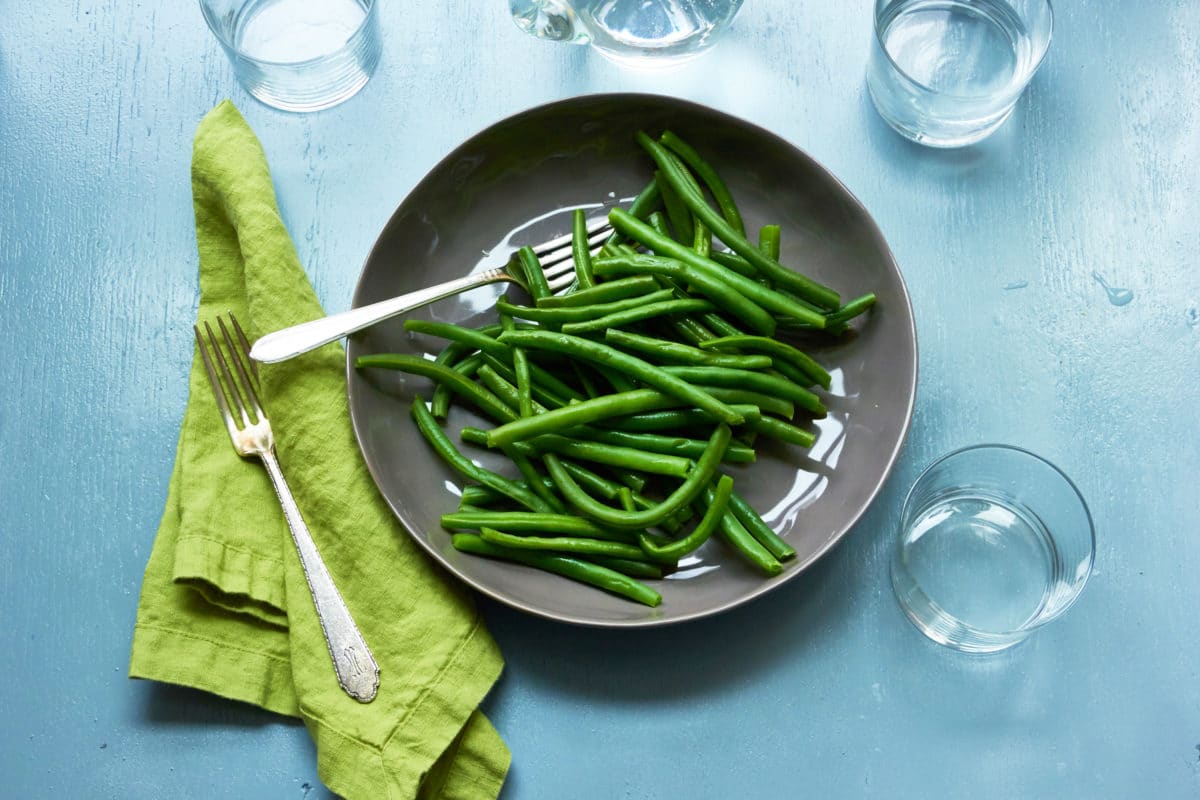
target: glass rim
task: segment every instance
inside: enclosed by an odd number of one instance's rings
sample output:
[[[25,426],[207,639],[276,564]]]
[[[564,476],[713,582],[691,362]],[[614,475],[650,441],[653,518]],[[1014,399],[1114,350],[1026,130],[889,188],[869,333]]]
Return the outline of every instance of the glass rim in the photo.
[[[883,41],[879,25],[878,1],[873,15],[872,26],[876,45],[895,73],[908,83],[920,90],[927,93],[957,99],[967,99],[977,97],[976,95],[962,95],[935,89],[913,77],[897,63],[888,50]],[[1018,97],[1039,69],[1047,54],[1053,38],[1055,19],[1054,7],[1051,0],[1040,0],[1045,6],[1049,15],[1049,27],[1041,51],[1029,72],[1029,76],[1018,92]]]
[[[359,25],[347,36],[338,49],[323,55],[296,61],[280,61],[261,59],[246,55],[225,35],[222,29],[211,16],[209,4],[203,0],[199,0],[202,14],[210,31],[217,39],[220,44],[238,58],[260,65],[276,67],[303,67],[324,61],[343,49],[362,33],[371,21],[379,3],[375,0],[354,0],[365,9],[365,14]]]
[[[1096,555],[1095,523],[1086,500],[1076,484],[1066,473],[1051,461],[1023,447],[1001,443],[979,443],[958,448],[944,454],[930,462],[920,473],[909,488],[901,509],[899,525],[903,530],[912,505],[914,495],[922,482],[936,467],[955,457],[979,450],[996,451],[1008,451],[1034,460],[1044,465],[1061,478],[1074,494],[1082,511],[1086,522],[1089,546],[1086,561],[1086,570],[1073,590],[1071,597],[1051,613],[1023,627],[1008,631],[985,631],[970,625],[934,604],[941,614],[956,621],[974,634],[982,634],[989,637],[1009,637],[1017,635],[1026,635],[1059,617],[1078,600],[1093,574]],[[903,534],[898,538],[895,551],[898,555],[902,546]]]

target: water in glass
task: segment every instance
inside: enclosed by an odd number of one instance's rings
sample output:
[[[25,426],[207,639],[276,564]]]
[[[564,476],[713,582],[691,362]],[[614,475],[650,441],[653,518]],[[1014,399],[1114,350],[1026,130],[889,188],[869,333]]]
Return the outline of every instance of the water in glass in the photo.
[[[514,20],[520,28],[540,38],[581,44],[590,43],[602,54],[615,60],[641,66],[674,63],[694,56],[706,49],[736,16],[744,0],[509,0]]]
[[[1049,21],[1031,17],[1006,0],[895,0],[881,3],[876,19],[876,41],[869,66],[868,83],[873,98],[882,116],[903,134],[923,143],[938,146],[957,146],[977,141],[995,130],[1009,116],[1021,92],[1038,67],[1049,38]]]
[[[294,111],[312,111],[338,104],[356,93],[366,83],[378,62],[380,47],[373,0],[326,0],[316,3],[305,0],[201,0],[208,22],[232,61],[239,80],[253,96],[274,107]]]

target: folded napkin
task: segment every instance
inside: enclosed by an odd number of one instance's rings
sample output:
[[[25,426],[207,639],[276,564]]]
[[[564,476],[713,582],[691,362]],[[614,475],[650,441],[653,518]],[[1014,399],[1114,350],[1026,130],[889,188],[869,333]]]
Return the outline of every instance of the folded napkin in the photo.
[[[275,430],[280,461],[327,566],[380,665],[381,681],[377,697],[369,704],[356,703],[339,688],[299,561],[264,468],[233,453],[200,361],[193,356],[189,394],[163,516],[144,577],[132,646],[130,676],[194,687],[302,719],[317,744],[318,775],[331,790],[348,798],[494,798],[505,778],[510,755],[498,734],[477,707],[502,670],[501,656],[464,590],[448,581],[410,540],[377,492],[354,441],[346,404],[343,348],[334,344],[299,359],[260,368],[263,402]],[[235,107],[225,100],[203,119],[195,136],[192,176],[200,270],[200,320],[231,310],[251,337],[323,315],[280,217],[262,147]]]

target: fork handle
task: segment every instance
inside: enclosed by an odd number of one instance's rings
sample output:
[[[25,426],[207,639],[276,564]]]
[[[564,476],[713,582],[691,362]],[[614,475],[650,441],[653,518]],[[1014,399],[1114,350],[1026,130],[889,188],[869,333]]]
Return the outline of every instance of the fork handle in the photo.
[[[361,703],[367,703],[374,699],[379,685],[379,667],[330,575],[309,532],[273,451],[269,450],[260,454],[281,504],[301,562],[339,684],[346,693]]]
[[[492,283],[515,280],[502,267],[467,276],[367,305],[300,324],[268,334],[258,339],[251,348],[250,356],[257,361],[267,363],[283,361],[312,350],[387,319],[455,294]]]

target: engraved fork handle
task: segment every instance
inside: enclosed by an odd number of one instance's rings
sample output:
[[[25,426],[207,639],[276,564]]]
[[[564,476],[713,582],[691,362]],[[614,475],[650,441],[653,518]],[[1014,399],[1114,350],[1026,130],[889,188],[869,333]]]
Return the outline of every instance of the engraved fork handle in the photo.
[[[283,361],[312,350],[387,319],[455,294],[492,283],[515,280],[503,267],[463,277],[357,308],[300,324],[264,335],[255,342],[250,351],[251,358],[264,363]]]
[[[266,449],[259,454],[266,468],[281,505],[300,559],[340,686],[358,702],[367,703],[374,699],[379,683],[379,671],[378,666],[332,579],[309,532],[272,449]]]

